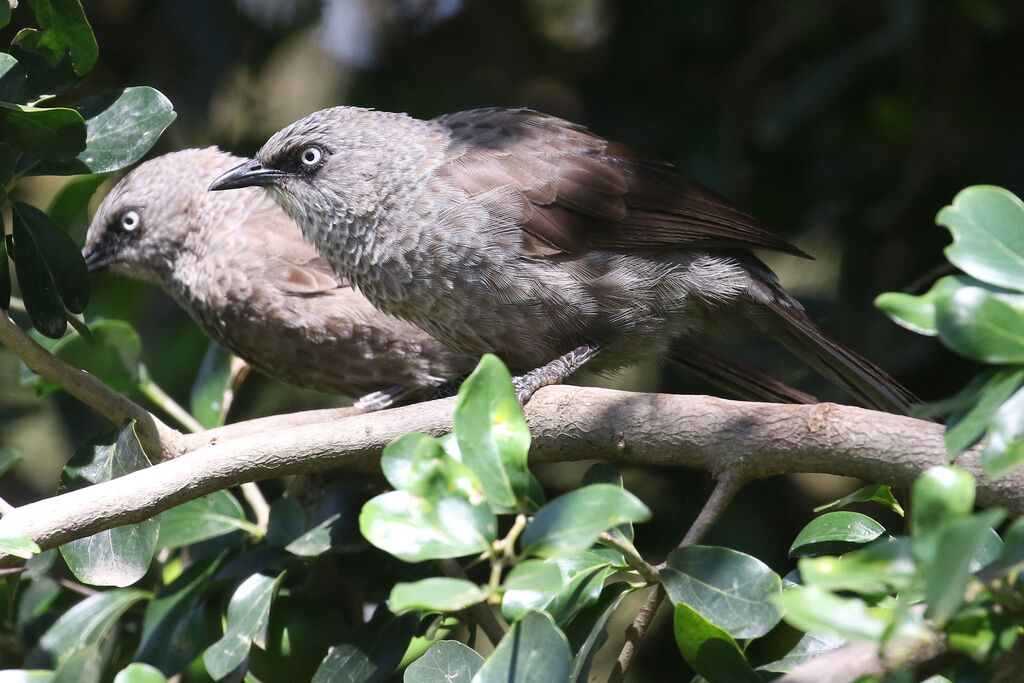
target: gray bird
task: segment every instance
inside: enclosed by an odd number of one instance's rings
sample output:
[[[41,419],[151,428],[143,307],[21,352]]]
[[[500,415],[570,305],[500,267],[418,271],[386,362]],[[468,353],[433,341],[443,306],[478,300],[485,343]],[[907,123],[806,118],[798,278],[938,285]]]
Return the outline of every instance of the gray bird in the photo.
[[[106,269],[155,284],[171,296],[211,337],[262,372],[294,386],[354,396],[373,391],[356,403],[367,408],[383,408],[409,389],[434,386],[473,370],[474,358],[448,349],[416,326],[376,310],[364,297],[331,272],[289,217],[260,190],[213,194],[206,191],[212,179],[243,160],[212,147],[171,153],[143,163],[121,180],[102,201],[90,225],[83,254],[90,271]]]
[[[662,164],[647,161],[569,121],[525,109],[481,108],[422,121],[403,114],[339,106],[316,112],[274,134],[251,160],[217,178],[211,190],[263,185],[299,226],[338,275],[348,278],[378,308],[413,322],[449,346],[474,355],[494,351],[516,370],[530,370],[520,386],[526,396],[538,386],[559,380],[588,361],[599,370],[610,370],[663,354],[674,339],[696,336],[725,337],[750,331],[772,337],[869,406],[902,412],[916,399],[880,369],[825,336],[750,249],[766,249],[807,256],[719,196]]]

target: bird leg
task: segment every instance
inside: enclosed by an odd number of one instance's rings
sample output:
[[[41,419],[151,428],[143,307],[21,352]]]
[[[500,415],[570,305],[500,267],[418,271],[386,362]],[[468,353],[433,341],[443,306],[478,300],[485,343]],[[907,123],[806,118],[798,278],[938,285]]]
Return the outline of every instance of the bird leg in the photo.
[[[396,384],[381,390],[369,393],[359,398],[353,403],[353,407],[363,410],[367,412],[372,412],[390,407],[393,403],[408,392],[408,388],[402,385]]]
[[[594,344],[584,344],[540,367],[513,378],[517,396],[520,405],[525,405],[536,391],[545,386],[562,383],[564,380],[597,355],[601,348]]]

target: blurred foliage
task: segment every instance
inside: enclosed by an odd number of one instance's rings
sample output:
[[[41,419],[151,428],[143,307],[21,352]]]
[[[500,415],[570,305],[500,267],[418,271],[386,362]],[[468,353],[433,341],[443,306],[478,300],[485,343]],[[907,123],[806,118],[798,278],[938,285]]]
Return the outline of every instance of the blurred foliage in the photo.
[[[0,40],[6,46],[17,34],[27,79],[0,78],[0,98],[25,107],[45,92],[60,92],[47,106],[73,107],[89,98],[143,83],[166,95],[178,117],[148,154],[214,143],[239,154],[253,152],[272,131],[320,107],[341,103],[404,111],[425,117],[476,106],[524,105],[563,116],[663,160],[723,193],[818,259],[770,258],[783,281],[832,334],[886,368],[926,400],[950,396],[964,385],[976,367],[935,340],[906,333],[873,310],[869,303],[882,290],[922,295],[949,269],[941,258],[943,235],[933,227],[934,210],[969,184],[993,183],[1020,195],[1024,166],[1024,128],[1019,124],[1024,5],[990,0],[732,1],[463,0],[92,0],[86,9],[101,54],[80,35],[32,13],[77,3],[37,0],[13,12]],[[76,445],[109,426],[61,392],[40,401],[30,388],[15,386],[19,363],[0,348],[0,448],[12,448],[25,462],[0,480],[0,496],[16,504],[53,493],[65,459]],[[141,339],[141,359],[110,329],[111,360],[139,368],[185,405],[208,344],[184,313],[152,288],[105,277],[92,282],[87,316],[130,320]],[[810,507],[856,488],[820,476],[762,481],[747,487],[707,541],[748,553],[780,574],[792,564],[784,552],[808,520]],[[653,520],[638,530],[637,547],[650,560],[667,551],[683,519],[692,519],[710,483],[690,472],[628,470],[624,482],[652,508]],[[205,540],[195,562],[152,601],[169,610],[204,611],[192,586],[209,572],[224,586],[250,574],[222,562],[218,540]],[[259,377],[244,384],[230,419],[337,402],[336,398],[298,392]],[[681,628],[719,638],[719,626],[677,608],[676,621],[645,646],[635,679],[656,678],[660,647],[678,662],[675,638]],[[830,399],[829,389],[761,341],[738,341],[732,349],[780,378]],[[238,503],[219,499],[188,510],[184,527],[247,529]],[[617,379],[630,387],[679,391],[708,390],[673,371],[644,368]],[[34,175],[6,188],[22,205],[46,207],[65,181]],[[18,618],[24,637],[37,637],[50,625],[32,620],[69,595],[36,588],[37,612]],[[536,471],[548,492],[575,488],[582,466],[547,466]],[[183,654],[161,650],[167,621],[144,624],[141,645],[168,659]],[[287,580],[274,590],[301,615],[305,599]],[[67,666],[90,667],[112,654],[86,647]],[[82,220],[51,208],[50,218],[80,237]],[[1021,383],[1012,370],[989,380],[1011,394]],[[271,614],[269,633],[287,634],[296,621]],[[122,611],[143,598],[131,591],[109,606]],[[15,156],[0,147],[0,172],[14,171]],[[71,53],[48,81],[40,78],[67,47]],[[875,514],[887,526],[902,523],[892,512]],[[330,517],[294,517],[311,528]],[[295,583],[321,578],[311,567]],[[66,172],[82,172],[73,160],[64,159]],[[7,122],[27,113],[7,108]],[[191,624],[190,637],[209,637]],[[0,267],[0,296],[8,278]],[[324,500],[349,500],[351,491]],[[80,207],[88,190],[70,201]]]

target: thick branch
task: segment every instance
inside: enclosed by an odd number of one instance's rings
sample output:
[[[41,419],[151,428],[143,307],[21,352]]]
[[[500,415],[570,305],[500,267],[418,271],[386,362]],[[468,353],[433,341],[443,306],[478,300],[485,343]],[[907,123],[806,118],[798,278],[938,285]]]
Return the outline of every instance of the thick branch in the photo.
[[[60,360],[30,338],[8,315],[6,311],[0,310],[0,342],[20,358],[31,371],[55,383],[117,425],[128,419],[134,419],[138,422],[137,432],[147,453],[158,459],[168,453],[181,452],[181,434],[166,425],[153,415],[124,396],[112,390],[97,378]]]
[[[527,417],[533,435],[532,460],[542,462],[601,459],[620,464],[694,467],[743,480],[793,472],[824,472],[905,486],[927,468],[947,462],[941,426],[910,418],[832,404],[792,406],[737,402],[698,396],[642,394],[591,388],[561,386],[540,390],[527,407]],[[231,437],[221,438],[173,460],[120,478],[18,508],[0,519],[0,534],[23,533],[46,549],[118,525],[139,521],[187,500],[246,481],[336,468],[375,473],[380,452],[389,441],[410,430],[439,436],[450,431],[454,399],[445,399],[374,413],[274,430],[261,429],[261,419],[235,426]],[[1016,514],[1024,513],[1024,471],[1017,470],[995,483],[980,473],[977,448],[957,460],[978,477],[978,501],[984,505],[1002,505]]]

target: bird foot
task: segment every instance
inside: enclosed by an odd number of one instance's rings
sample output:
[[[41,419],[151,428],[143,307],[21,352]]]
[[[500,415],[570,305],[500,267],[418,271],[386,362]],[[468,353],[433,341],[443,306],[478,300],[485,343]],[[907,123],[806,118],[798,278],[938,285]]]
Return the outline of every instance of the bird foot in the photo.
[[[540,367],[513,378],[518,401],[522,407],[527,403],[536,391],[545,386],[561,383],[586,363],[595,357],[600,350],[599,345],[585,344],[569,352]]]

